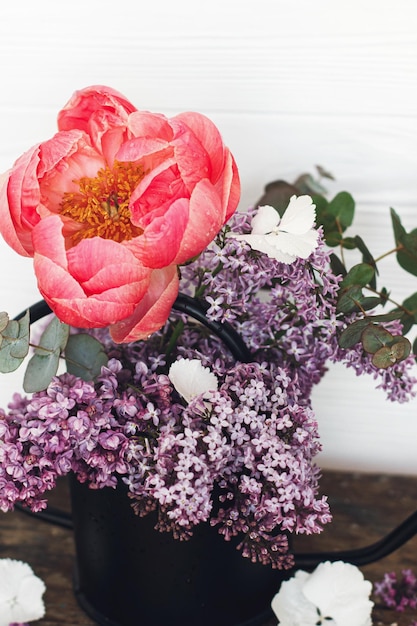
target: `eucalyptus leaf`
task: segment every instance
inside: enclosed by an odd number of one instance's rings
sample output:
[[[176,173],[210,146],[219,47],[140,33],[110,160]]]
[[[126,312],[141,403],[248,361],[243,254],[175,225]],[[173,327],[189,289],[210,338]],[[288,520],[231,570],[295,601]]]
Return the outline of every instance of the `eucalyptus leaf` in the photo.
[[[374,268],[374,276],[369,284],[371,288],[376,289],[376,276],[378,273],[378,271],[375,260],[365,243],[361,237],[357,235],[353,238],[356,246],[362,254],[362,261],[370,265]]]
[[[39,342],[35,349],[34,354],[29,361],[25,374],[23,384],[24,389],[28,394],[46,389],[57,372],[62,351],[65,347],[69,336],[69,326],[63,323],[55,316],[54,316],[41,335]]]
[[[336,247],[342,244],[343,238],[342,234],[336,230],[331,230],[327,229],[328,232],[327,232],[325,236],[326,242],[329,247]]]
[[[330,202],[328,206],[328,211],[335,217],[342,228],[343,231],[352,224],[354,216],[355,206],[355,201],[350,193],[342,191],[337,194]]]
[[[338,342],[340,347],[344,349],[351,348],[361,340],[362,333],[365,328],[371,324],[370,320],[368,318],[364,318],[354,322],[345,328],[340,335]]]
[[[401,322],[403,326],[403,333],[406,334],[417,321],[417,292],[416,292],[404,300],[402,304],[403,310],[401,317]]]
[[[376,327],[379,322],[387,322],[402,318],[401,317],[402,313],[400,309],[396,309],[388,313],[375,315],[370,315],[355,321],[344,329],[340,335],[339,340],[339,346],[343,348],[349,348],[361,341],[362,333],[367,326]]]
[[[57,372],[61,353],[61,349],[57,349],[54,351],[44,352],[36,351],[35,353],[31,358],[28,364],[23,381],[23,387],[26,393],[32,393],[41,391],[47,388],[50,383]]]
[[[383,302],[379,296],[370,296],[368,297],[364,297],[360,302],[361,308],[366,311],[368,311],[375,308]]]
[[[355,238],[349,237],[344,237],[341,242],[341,246],[342,245],[344,249],[352,250],[356,248],[357,247],[356,243]]]
[[[61,321],[55,316],[54,316],[51,321],[44,330],[39,341],[39,343],[34,352],[44,356],[46,352],[62,351],[65,347],[69,336],[69,326]]]
[[[390,344],[382,347],[373,354],[372,362],[375,366],[381,369],[386,369],[391,366],[407,357],[410,354],[411,348],[410,342],[404,337],[397,337]]]
[[[335,180],[335,178],[327,169],[320,165],[316,165],[316,168],[320,176],[331,180]]]
[[[10,320],[2,332],[2,341],[0,347],[0,373],[8,373],[14,371],[20,366],[27,354],[29,349],[29,333],[30,319],[28,310],[23,317],[18,320]]]
[[[396,246],[401,248],[397,253],[397,260],[399,264],[403,269],[412,274],[417,276],[417,230],[414,230],[409,233],[407,233],[401,222],[401,220],[399,216],[393,208],[391,208],[391,216]]]
[[[367,263],[360,263],[352,267],[344,278],[341,284],[341,288],[351,285],[358,285],[362,287],[369,285],[373,278],[375,273],[375,268]]]
[[[357,285],[351,285],[347,287],[340,290],[336,310],[343,313],[349,313],[361,310],[360,303],[364,298],[361,287]]]
[[[361,338],[362,344],[365,351],[369,353],[374,354],[383,346],[388,345],[394,338],[392,334],[382,326],[372,325],[365,328],[362,333]]]
[[[309,195],[316,194],[323,194],[327,193],[326,188],[322,185],[310,174],[306,173],[299,176],[294,183],[294,184],[298,189],[301,195],[305,194]]]
[[[276,180],[269,183],[265,186],[263,195],[258,199],[254,206],[259,206],[268,205],[273,206],[281,216],[289,204],[290,198],[294,195],[298,195],[299,191],[296,186],[290,184],[282,180]]]
[[[403,239],[403,248],[397,252],[397,259],[400,266],[409,273],[417,277],[417,233],[414,231],[410,233],[405,235]]]
[[[390,210],[393,229],[395,242],[397,246],[403,243],[403,240],[406,234],[406,230],[402,225],[401,220],[399,216],[392,207]]]
[[[383,346],[377,351],[373,354],[372,361],[374,366],[380,369],[386,369],[391,366],[395,364],[396,360],[392,353],[390,346]]]
[[[70,335],[65,351],[65,356],[68,372],[86,381],[93,381],[101,372],[101,367],[107,364],[108,358],[101,343],[90,335],[82,333],[74,335]]]
[[[332,272],[336,275],[338,275],[345,276],[347,273],[346,268],[342,261],[341,260],[336,254],[332,253],[330,256],[330,264]]]
[[[9,317],[7,313],[5,312],[0,312],[0,333],[2,333],[5,328],[6,328],[9,321]]]

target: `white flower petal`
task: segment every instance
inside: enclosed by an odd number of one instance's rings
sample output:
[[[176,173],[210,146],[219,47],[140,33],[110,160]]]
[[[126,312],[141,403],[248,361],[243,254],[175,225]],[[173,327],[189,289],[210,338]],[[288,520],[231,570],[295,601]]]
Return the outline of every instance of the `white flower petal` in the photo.
[[[168,375],[177,392],[189,403],[195,397],[201,395],[206,398],[208,392],[217,390],[218,386],[218,381],[215,375],[211,372],[209,368],[203,366],[199,359],[180,359],[171,365]]]
[[[310,576],[307,572],[300,570],[296,572],[294,577],[282,583],[279,591],[272,600],[271,607],[279,621],[279,626],[311,626],[317,622],[317,607],[307,599],[303,593],[303,587],[305,582]]]
[[[291,254],[288,254],[280,249],[277,243],[278,238],[276,234],[261,235],[249,234],[247,235],[236,235],[235,239],[246,241],[252,249],[266,254],[271,258],[273,258],[283,263],[290,264],[294,262],[297,257]],[[281,239],[281,232],[279,237]]]
[[[299,196],[294,196],[291,197],[289,204],[282,217],[279,227],[280,230],[294,234],[302,235],[314,227],[316,215],[315,206],[311,197],[307,195]]]
[[[318,607],[324,616],[330,616],[337,622],[338,626],[366,626],[371,614],[373,604],[369,599],[373,584],[365,580],[360,570],[354,565],[341,561],[337,561],[332,563],[327,561],[319,564],[304,585],[303,592],[307,599]]]
[[[273,207],[269,205],[265,205],[259,207],[256,215],[252,219],[251,223],[252,231],[251,231],[253,235],[263,235],[269,233],[275,229],[280,223],[281,219],[279,214],[277,210]]]
[[[291,233],[281,232],[277,235],[266,235],[266,237],[270,243],[273,237],[274,239],[274,247],[278,249],[282,254],[286,254],[291,256],[305,259],[308,258],[317,245],[318,236],[318,232],[313,229],[301,235],[295,235]]]
[[[259,207],[251,222],[252,230],[250,234],[242,234],[228,233],[228,236],[244,241],[250,245],[252,249],[259,251],[283,263],[291,264],[298,258],[307,259],[318,244],[318,232],[314,229],[315,215],[315,207],[310,196],[305,195],[300,197],[293,196],[281,219],[277,210],[268,205]]]
[[[35,575],[32,569],[28,564],[21,561],[9,559],[0,559],[0,626],[9,626],[10,623],[17,622],[26,622],[36,620],[41,618],[46,614],[42,597],[45,590],[45,585],[42,580]]]

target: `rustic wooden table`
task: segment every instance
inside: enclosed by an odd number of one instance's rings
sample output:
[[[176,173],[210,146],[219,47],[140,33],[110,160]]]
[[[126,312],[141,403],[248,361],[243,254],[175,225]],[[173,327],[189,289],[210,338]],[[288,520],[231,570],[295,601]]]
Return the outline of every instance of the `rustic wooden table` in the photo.
[[[320,536],[297,538],[295,547],[297,551],[336,550],[355,548],[372,543],[382,537],[417,509],[417,477],[402,477],[333,472],[325,472],[322,481],[322,491],[329,495],[334,520]],[[41,522],[19,511],[0,515],[0,557],[16,558],[29,562],[37,574],[45,581],[47,588],[45,595],[46,617],[38,622],[39,626],[94,626],[92,622],[78,606],[72,592],[72,575],[74,550],[71,531]],[[396,552],[376,563],[361,567],[365,577],[372,581],[380,580],[385,572],[393,570],[399,573],[404,568],[412,568],[417,574],[417,535]],[[417,620],[417,611],[398,613],[376,605],[373,614],[374,626],[409,626],[413,618]],[[62,483],[53,493],[51,504],[63,506],[68,504],[66,484]],[[277,620],[271,620],[264,626],[274,626]]]

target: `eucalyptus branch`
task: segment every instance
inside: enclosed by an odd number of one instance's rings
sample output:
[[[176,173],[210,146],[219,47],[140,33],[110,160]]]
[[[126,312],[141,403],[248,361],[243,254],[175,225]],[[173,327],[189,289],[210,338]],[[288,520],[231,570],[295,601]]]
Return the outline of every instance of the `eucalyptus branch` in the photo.
[[[401,243],[400,245],[386,252],[381,255],[374,260],[375,264],[387,257],[404,249],[404,247]]]

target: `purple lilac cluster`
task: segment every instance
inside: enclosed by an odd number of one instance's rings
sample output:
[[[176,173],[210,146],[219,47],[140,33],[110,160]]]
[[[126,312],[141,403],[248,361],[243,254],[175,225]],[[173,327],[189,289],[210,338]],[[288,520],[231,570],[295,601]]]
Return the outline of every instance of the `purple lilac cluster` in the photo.
[[[313,388],[327,371],[326,362],[340,362],[355,369],[357,375],[368,374],[380,382],[376,385],[385,391],[388,399],[398,402],[405,402],[415,395],[416,379],[410,372],[414,359],[413,355],[385,370],[376,368],[359,343],[349,349],[341,349],[338,344],[338,336],[345,326],[362,315],[352,315],[347,318],[336,311],[339,286],[342,277],[333,273],[330,263],[330,252],[324,245],[321,231],[318,246],[307,260],[298,259],[289,266],[252,250],[247,243],[227,236],[224,232],[249,233],[255,209],[235,215],[213,245],[196,260],[182,270],[182,289],[193,295],[203,294],[210,307],[207,314],[211,319],[231,322],[239,332],[257,360],[264,358],[270,360],[274,359],[290,368],[303,390],[307,402]],[[386,326],[394,334],[402,334],[399,322],[394,320]]]
[[[196,524],[209,520],[227,540],[239,534],[242,538],[240,546],[244,555],[279,568],[293,566],[292,556],[288,552],[287,532],[308,533],[318,532],[331,519],[326,498],[317,496],[319,473],[312,460],[319,449],[317,426],[311,410],[297,401],[301,396],[299,387],[285,370],[271,363],[237,364],[223,374],[218,390],[205,401],[198,397],[187,405],[183,403],[164,374],[159,374],[135,353],[134,366],[130,348],[126,347],[122,360],[111,359],[94,385],[67,374],[55,378],[46,391],[34,394],[30,400],[16,396],[8,414],[2,413],[0,421],[1,437],[0,506],[6,512],[17,501],[22,501],[36,510],[44,506],[43,494],[54,486],[57,478],[71,471],[94,488],[116,485],[119,478],[127,484],[134,508],[140,515],[156,509],[159,517],[158,530],[170,531],[180,539],[188,538]],[[145,342],[143,349],[145,357],[149,347]]]
[[[157,509],[159,530],[172,532],[178,538],[187,539],[197,523],[210,521],[227,540],[238,535],[244,556],[281,568],[293,565],[288,550],[287,533],[316,533],[331,519],[326,498],[318,496],[319,472],[313,460],[320,448],[316,423],[310,404],[311,388],[321,380],[329,360],[342,360],[360,372],[373,372],[368,356],[356,348],[342,352],[337,344],[337,333],[346,323],[337,315],[336,306],[340,278],[330,271],[329,257],[320,235],[319,246],[307,260],[299,259],[289,266],[251,250],[247,244],[232,237],[230,232],[249,232],[252,212],[236,215],[210,248],[182,270],[181,291],[207,301],[209,319],[232,324],[251,351],[252,363],[236,363],[220,339],[184,314],[174,313],[164,328],[145,341],[124,345],[113,345],[106,331],[92,331],[103,343],[110,360],[95,382],[85,382],[67,373],[55,378],[46,390],[26,399],[16,394],[7,412],[0,410],[0,509],[7,511],[20,501],[37,511],[46,506],[45,494],[54,487],[58,477],[72,472],[93,488],[114,487],[122,480],[126,485],[134,508],[140,516]],[[170,362],[178,358],[197,358],[219,378],[218,390],[206,398],[197,397],[188,404],[177,394],[167,374]],[[407,374],[401,363],[393,374],[383,375],[382,384],[394,399],[409,394]],[[166,347],[178,330],[182,331],[169,352]]]
[[[404,569],[401,573],[400,579],[395,572],[389,572],[385,573],[382,581],[374,583],[374,593],[386,607],[394,609],[401,612],[408,608],[417,609],[417,579],[411,569]]]

